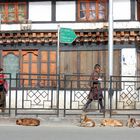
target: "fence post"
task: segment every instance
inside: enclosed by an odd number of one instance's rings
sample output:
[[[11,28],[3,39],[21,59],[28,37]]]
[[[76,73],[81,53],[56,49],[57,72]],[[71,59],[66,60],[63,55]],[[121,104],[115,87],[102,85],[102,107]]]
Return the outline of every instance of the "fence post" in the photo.
[[[11,72],[9,75],[10,80],[9,78],[9,114],[11,117],[11,79],[12,81]]]
[[[18,78],[18,74],[16,74],[16,89],[15,102],[15,116],[17,116],[17,96],[18,90],[17,92],[18,88],[17,90],[17,84],[19,79]]]
[[[110,103],[110,119],[112,116],[112,98],[113,94],[112,83],[112,76],[110,76],[110,84],[109,91]]]
[[[66,114],[66,75],[64,75],[64,118]]]
[[[60,91],[59,93],[60,87],[60,74],[57,74],[57,115],[59,118],[59,95]]]

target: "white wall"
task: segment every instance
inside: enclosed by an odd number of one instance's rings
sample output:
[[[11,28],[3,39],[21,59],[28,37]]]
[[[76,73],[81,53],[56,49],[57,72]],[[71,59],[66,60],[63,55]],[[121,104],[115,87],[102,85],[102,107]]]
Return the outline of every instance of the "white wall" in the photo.
[[[122,74],[120,75],[125,76],[135,76],[136,74],[136,49],[134,48],[124,48],[123,50],[122,48],[121,57],[122,55],[122,60],[121,64],[122,68]]]
[[[113,0],[113,16],[114,20],[130,20],[131,12],[131,7],[130,0]]]
[[[57,30],[57,26],[59,23],[61,27],[65,27],[79,30],[86,29],[92,29],[103,28],[104,25],[108,23],[99,22],[75,23],[74,23],[70,21],[75,21],[76,11],[75,1],[56,1],[56,20],[61,22],[55,23],[44,23],[32,24],[31,30]],[[44,2],[29,2],[29,19],[33,21],[51,21],[52,15],[51,17],[52,12],[51,11],[52,5],[51,1],[46,1]],[[114,6],[114,19],[119,20],[130,19],[130,0],[113,0]],[[140,28],[140,22],[134,21],[131,21],[127,22],[114,22],[114,28],[117,29],[121,28],[122,29],[136,28]],[[2,24],[1,26],[1,30],[3,31],[20,30],[20,24]],[[63,23],[63,21],[69,21],[69,23]]]
[[[92,23],[70,23],[72,22],[68,23],[63,23],[59,22],[61,23],[36,23],[32,23],[31,28],[33,30],[57,30],[58,26],[58,24],[62,27],[70,28],[79,30],[88,29],[93,29],[91,30],[95,29],[104,28],[102,27],[106,24],[102,22]],[[132,21],[128,22],[114,22],[114,28],[117,29],[131,29],[129,28],[135,29],[140,28],[140,22],[136,21]],[[1,30],[4,31],[20,30],[20,24],[2,24],[1,26]]]
[[[11,90],[11,108],[15,108],[16,95],[17,93],[17,108],[22,108],[22,102],[23,104],[25,109],[27,108],[33,109],[36,108],[45,108],[47,109],[51,107],[51,97],[53,96],[53,107],[55,110],[57,103],[57,92],[55,91],[53,91],[53,95],[52,96],[52,91],[41,91],[39,90],[38,92],[31,90],[33,92],[30,92],[30,97],[28,92],[28,97],[27,94],[28,91],[24,91],[24,93],[21,91],[20,90],[16,92],[14,89],[12,92]],[[89,92],[89,90],[85,91],[74,91],[70,92],[69,90],[67,91],[66,92],[66,109],[70,109],[70,97],[72,93],[72,109],[82,109],[83,106],[86,102],[86,98]],[[119,99],[121,99],[122,102],[118,102],[118,107],[119,109],[123,109],[125,107],[128,109],[132,109],[135,107],[127,104],[124,106],[126,101],[131,99],[127,95],[124,99],[120,96],[119,95],[123,93],[131,95],[128,90],[124,89],[121,89],[123,90],[117,92]],[[60,109],[64,109],[64,92],[65,91],[61,90],[59,92],[59,107]],[[107,90],[104,94],[104,96],[106,100],[106,109],[108,109],[109,105],[109,95]],[[89,108],[96,109],[98,108],[98,103],[96,100],[95,102],[91,102],[93,103],[89,106]],[[135,102],[137,103],[136,104],[135,108],[140,109],[140,104],[139,102],[136,102],[137,100],[138,99],[132,99],[132,104]],[[9,108],[9,91],[8,94],[6,96],[6,108]],[[127,85],[125,81],[125,88],[130,88],[135,83],[128,82]],[[113,102],[112,107],[115,108],[115,104],[116,98],[115,93],[113,97]],[[131,89],[131,93],[138,94],[136,90],[137,89]],[[44,97],[41,96],[41,93],[47,93],[46,94],[46,95],[44,94]],[[21,94],[24,94],[24,103],[23,100],[23,95]],[[133,79],[129,79],[127,80],[131,80]],[[83,97],[81,96],[79,95],[83,95]],[[27,111],[29,113],[30,110]],[[34,92],[34,94],[31,93]],[[37,93],[39,92],[40,94]],[[74,95],[76,94],[77,96]],[[32,107],[31,105],[32,103]],[[40,110],[41,112],[41,109]],[[25,110],[24,111],[26,112]],[[45,111],[46,113],[46,110]]]
[[[46,1],[48,2],[29,2],[29,19],[33,21],[51,21],[51,10],[52,4],[51,6],[51,1]],[[60,2],[56,2],[56,21],[75,21],[76,19],[76,5],[75,1],[58,1]],[[129,20],[131,15],[131,7],[130,0],[113,0],[113,12],[114,20]]]
[[[75,15],[76,11],[76,5],[74,1],[62,1],[64,2],[60,1],[62,2],[56,2],[56,21],[75,21],[76,20],[75,16],[76,18],[76,13]]]
[[[48,2],[29,2],[29,20],[34,21],[51,21],[51,13],[52,15],[51,10],[52,5],[51,7],[51,1],[46,1]]]

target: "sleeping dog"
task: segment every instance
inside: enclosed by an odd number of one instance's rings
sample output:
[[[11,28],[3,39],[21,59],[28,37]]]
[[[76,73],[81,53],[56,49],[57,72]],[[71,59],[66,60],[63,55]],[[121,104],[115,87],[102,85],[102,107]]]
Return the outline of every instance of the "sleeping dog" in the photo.
[[[127,126],[130,128],[134,127],[132,128],[134,128],[136,124],[136,119],[134,118],[129,118],[126,125]]]
[[[118,127],[122,127],[123,125],[123,123],[121,121],[113,119],[103,119],[101,122],[101,126],[109,126]]]
[[[30,126],[36,126],[40,125],[40,120],[32,118],[23,118],[21,119],[17,119],[16,122],[17,125]]]
[[[129,118],[126,125],[127,126],[130,128],[131,128],[134,127],[132,128],[136,127],[140,127],[140,123],[138,121],[137,122],[135,118]]]
[[[86,114],[83,114],[80,116],[81,122],[80,126],[83,127],[94,127],[95,126],[95,122],[89,118],[88,118]]]

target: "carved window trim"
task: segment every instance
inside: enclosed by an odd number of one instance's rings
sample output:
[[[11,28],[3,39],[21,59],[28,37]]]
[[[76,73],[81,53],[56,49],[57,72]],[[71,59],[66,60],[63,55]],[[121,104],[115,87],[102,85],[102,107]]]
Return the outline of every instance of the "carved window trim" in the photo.
[[[26,19],[27,19],[27,3],[25,2],[17,2],[15,3],[0,3],[0,11],[2,22],[3,23],[15,23],[20,22]]]
[[[81,21],[106,21],[108,16],[108,9],[107,11],[108,7],[107,9],[108,5],[108,0],[78,0],[78,20]]]

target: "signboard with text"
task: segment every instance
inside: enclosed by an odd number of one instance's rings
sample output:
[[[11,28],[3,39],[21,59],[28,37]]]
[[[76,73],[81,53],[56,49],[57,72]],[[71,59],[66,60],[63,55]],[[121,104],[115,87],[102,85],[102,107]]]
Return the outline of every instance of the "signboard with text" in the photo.
[[[72,29],[68,28],[60,28],[60,35],[59,33],[60,37],[60,42],[63,43],[72,43],[77,37],[75,33]]]

